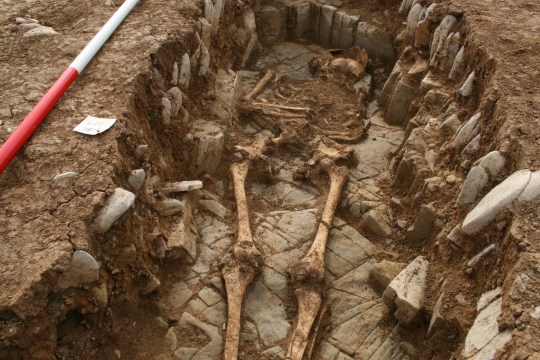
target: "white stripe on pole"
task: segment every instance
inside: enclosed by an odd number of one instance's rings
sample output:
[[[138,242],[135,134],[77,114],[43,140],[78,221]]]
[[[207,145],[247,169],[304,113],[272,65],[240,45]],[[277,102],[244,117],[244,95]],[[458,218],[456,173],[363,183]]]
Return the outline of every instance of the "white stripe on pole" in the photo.
[[[110,19],[94,37],[72,63],[71,67],[75,68],[80,74],[94,57],[101,48],[122,22],[137,4],[140,0],[126,0],[123,4]]]

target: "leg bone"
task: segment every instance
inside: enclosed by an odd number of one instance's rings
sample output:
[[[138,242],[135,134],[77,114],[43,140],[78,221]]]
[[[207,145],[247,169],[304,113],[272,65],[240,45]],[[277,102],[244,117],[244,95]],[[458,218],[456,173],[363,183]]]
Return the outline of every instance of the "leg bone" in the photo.
[[[321,288],[324,275],[324,259],[330,224],[332,223],[342,189],[348,179],[348,169],[344,167],[337,167],[331,162],[323,160],[320,165],[329,175],[331,183],[327,201],[324,208],[321,221],[314,241],[308,253],[296,264],[289,269],[293,281],[298,287],[295,292],[298,302],[299,313],[297,322],[286,358],[288,360],[302,360],[305,353],[311,354],[313,345],[308,347],[308,340],[322,303]],[[312,335],[316,337],[320,322],[318,321]],[[318,316],[322,320],[323,313]]]
[[[242,305],[246,290],[259,271],[260,258],[260,254],[253,242],[249,219],[249,214],[245,190],[245,181],[250,167],[251,161],[248,160],[240,164],[232,164],[231,169],[233,179],[235,195],[237,205],[238,223],[237,243],[234,247],[232,254],[224,259],[224,264],[222,272],[226,287],[228,313],[226,338],[225,342],[224,357],[225,360],[236,360],[238,356],[239,337],[241,324],[241,315]]]

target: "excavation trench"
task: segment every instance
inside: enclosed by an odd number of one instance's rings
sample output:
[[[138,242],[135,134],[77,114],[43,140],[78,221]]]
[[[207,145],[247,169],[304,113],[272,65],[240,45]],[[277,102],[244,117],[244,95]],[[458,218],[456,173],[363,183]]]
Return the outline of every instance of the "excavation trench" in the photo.
[[[180,109],[180,122],[192,123],[186,138],[192,145],[185,167],[191,176],[204,182],[204,189],[176,197],[187,203],[183,218],[168,237],[161,237],[168,258],[179,256],[191,265],[183,265],[178,273],[161,282],[159,306],[161,317],[175,325],[168,329],[167,339],[173,339],[173,353],[181,359],[205,359],[234,358],[237,351],[240,359],[311,358],[331,359],[366,358],[415,358],[414,346],[402,339],[389,307],[382,300],[383,287],[370,279],[379,248],[362,234],[361,217],[374,208],[388,212],[388,202],[380,188],[388,185],[390,155],[397,151],[404,138],[404,129],[387,123],[376,99],[395,57],[390,35],[368,23],[360,26],[358,17],[342,12],[330,13],[330,23],[322,23],[331,9],[312,4],[291,7],[264,6],[256,15],[250,10],[242,14],[247,28],[257,28],[259,36],[251,34],[257,46],[252,49],[249,42],[239,70],[216,69],[214,82],[203,97],[205,118],[184,119]],[[388,236],[389,226],[374,219],[375,225],[369,233],[372,238]],[[170,126],[169,110],[164,100],[160,109],[166,126]],[[204,46],[199,45],[194,56],[202,50],[197,66],[204,66]]]

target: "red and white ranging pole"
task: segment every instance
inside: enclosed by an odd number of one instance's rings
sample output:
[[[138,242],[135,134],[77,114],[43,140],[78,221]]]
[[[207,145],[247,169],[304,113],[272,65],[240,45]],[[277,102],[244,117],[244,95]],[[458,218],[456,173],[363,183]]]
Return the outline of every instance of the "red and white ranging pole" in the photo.
[[[139,0],[126,0],[123,4],[87,45],[72,63],[57,80],[35,107],[31,111],[17,128],[0,147],[0,174],[4,171],[18,152],[24,145],[35,130],[71,85],[77,77],[86,67],[122,22],[139,2]]]

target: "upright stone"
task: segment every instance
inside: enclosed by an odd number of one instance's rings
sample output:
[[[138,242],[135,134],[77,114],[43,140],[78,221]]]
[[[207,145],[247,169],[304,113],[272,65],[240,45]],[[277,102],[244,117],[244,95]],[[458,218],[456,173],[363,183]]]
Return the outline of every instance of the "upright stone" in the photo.
[[[383,294],[383,299],[387,305],[397,308],[394,315],[400,324],[405,325],[409,324],[416,316],[424,304],[426,278],[429,263],[420,255],[404,269],[388,286]]]
[[[488,181],[488,177],[485,171],[482,167],[478,166],[474,166],[470,171],[463,185],[457,200],[457,205],[463,205],[471,203],[475,201],[477,197],[480,192],[486,185]]]
[[[493,220],[501,210],[514,201],[523,192],[530,180],[531,176],[531,171],[527,169],[518,171],[510,176],[500,184],[490,191],[465,218],[462,227],[462,231],[469,235],[475,234],[481,230]]]
[[[121,188],[116,188],[115,190],[108,200],[107,204],[105,206],[101,211],[98,219],[99,231],[102,234],[108,231],[113,224],[115,222],[123,216],[134,203],[136,197],[133,193],[128,191]]]
[[[328,47],[330,44],[330,40],[333,23],[334,15],[337,9],[332,6],[326,5],[322,7],[321,12],[320,24],[318,30],[319,44],[324,47]]]
[[[192,151],[189,153],[192,155],[192,159],[190,169],[193,176],[197,176],[203,173],[211,174],[215,171],[221,159],[224,142],[224,135],[221,128],[216,124],[203,120],[199,120],[194,122],[192,130]]]
[[[392,43],[392,39],[388,33],[373,25],[363,22],[359,22],[356,31],[354,45],[364,48],[368,53],[371,58],[380,58],[384,60],[394,60],[395,54]]]
[[[344,15],[342,12],[338,11],[337,10],[334,14],[333,22],[332,24],[330,38],[330,46],[334,48],[340,47],[339,46],[339,39],[341,27]]]
[[[344,14],[342,18],[340,31],[339,36],[339,47],[345,49],[350,47],[353,45],[355,32],[359,19],[358,17]]]
[[[311,26],[310,19],[311,21],[310,8],[311,6],[309,2],[297,4],[293,7],[294,21],[293,19],[292,32],[293,38],[298,39],[309,39],[311,36]]]
[[[401,79],[397,84],[390,98],[386,111],[385,118],[388,123],[395,125],[402,125],[407,118],[408,110],[415,96],[416,92],[414,87],[406,83]]]
[[[59,288],[66,288],[72,286],[77,286],[98,280],[99,274],[98,275],[99,266],[94,258],[84,250],[78,250],[73,253],[69,268],[59,277]]]
[[[258,24],[261,42],[266,46],[270,46],[286,39],[286,13],[283,9],[279,9],[273,6],[267,5],[262,8],[258,13]]]

